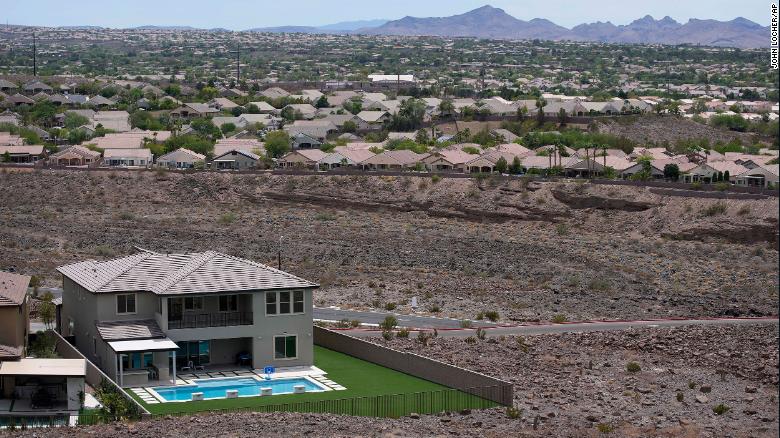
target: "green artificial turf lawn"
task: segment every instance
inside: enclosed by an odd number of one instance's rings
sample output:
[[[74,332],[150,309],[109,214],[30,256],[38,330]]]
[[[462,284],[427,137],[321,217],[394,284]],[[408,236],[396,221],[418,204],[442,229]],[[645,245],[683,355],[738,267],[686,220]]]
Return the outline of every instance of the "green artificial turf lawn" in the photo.
[[[327,373],[328,378],[347,388],[347,390],[314,393],[278,395],[267,397],[250,397],[192,402],[173,402],[148,405],[132,392],[127,392],[153,414],[184,413],[246,408],[250,410],[263,410],[262,406],[285,405],[271,410],[326,412],[356,415],[389,416],[402,416],[411,412],[430,413],[446,410],[496,406],[492,402],[431,382],[321,347],[314,346],[315,365]],[[296,404],[300,402],[320,401],[333,400],[327,404]],[[378,399],[373,396],[387,396]]]

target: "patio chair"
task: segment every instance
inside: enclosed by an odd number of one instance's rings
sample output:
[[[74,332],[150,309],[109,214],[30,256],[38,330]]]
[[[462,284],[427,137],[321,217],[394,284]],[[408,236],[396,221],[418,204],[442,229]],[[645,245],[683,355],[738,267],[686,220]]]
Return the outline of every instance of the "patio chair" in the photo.
[[[195,367],[194,365],[194,370],[197,371],[205,371],[205,365],[196,365]]]
[[[180,370],[182,372],[191,372],[193,369],[193,362],[191,361],[189,361],[186,366],[181,367]]]

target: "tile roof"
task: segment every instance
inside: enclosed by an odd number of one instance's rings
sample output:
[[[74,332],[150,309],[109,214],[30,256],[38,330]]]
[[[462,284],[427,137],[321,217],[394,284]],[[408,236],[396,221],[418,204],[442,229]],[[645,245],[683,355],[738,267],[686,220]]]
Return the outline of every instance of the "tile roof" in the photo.
[[[143,252],[105,262],[87,261],[59,267],[58,271],[88,290],[95,293],[133,291],[149,291],[159,295],[196,294],[256,290],[318,287],[317,284],[262,264],[213,251],[207,251],[200,253],[174,254],[162,254],[150,252]]]
[[[0,306],[17,306],[23,303],[26,292],[30,282],[31,277],[3,271],[0,271]]]
[[[0,344],[0,362],[4,361],[8,361],[20,359],[22,350],[21,347],[10,346],[6,345]]]
[[[148,339],[165,337],[165,334],[158,325],[155,320],[136,320],[132,321],[124,321],[96,322],[96,327],[102,339],[106,341],[137,339]]]

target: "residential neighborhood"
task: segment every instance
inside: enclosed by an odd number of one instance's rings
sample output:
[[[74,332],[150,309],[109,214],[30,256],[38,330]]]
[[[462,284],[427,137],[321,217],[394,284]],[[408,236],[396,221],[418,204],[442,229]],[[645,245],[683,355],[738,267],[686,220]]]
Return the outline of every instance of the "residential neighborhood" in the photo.
[[[605,0],[533,3],[504,0],[485,6],[462,1],[360,4],[350,0],[267,2],[181,0],[62,4],[49,0],[31,0],[6,6],[0,37],[0,438],[262,437],[777,437],[780,378],[780,107],[776,50],[777,7],[754,0],[728,3],[660,0],[627,5]]]

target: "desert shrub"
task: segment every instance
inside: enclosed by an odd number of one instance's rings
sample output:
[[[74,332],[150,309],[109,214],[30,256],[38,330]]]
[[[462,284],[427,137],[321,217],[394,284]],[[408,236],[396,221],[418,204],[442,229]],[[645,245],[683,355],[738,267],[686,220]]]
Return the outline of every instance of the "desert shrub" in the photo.
[[[472,326],[472,324],[470,320],[461,320],[460,323],[460,327],[463,328],[471,328]]]
[[[628,362],[626,365],[626,370],[631,373],[635,373],[641,371],[641,367],[638,363],[634,362]]]
[[[479,327],[476,331],[476,336],[478,339],[483,340],[486,338],[486,332],[483,328]]]
[[[468,344],[474,344],[478,341],[477,340],[474,336],[470,336],[464,339],[464,341]]]
[[[559,236],[563,236],[569,234],[569,230],[567,225],[563,223],[559,223],[557,224],[556,225],[556,232]]]
[[[235,221],[236,220],[236,216],[235,214],[231,212],[226,212],[228,213],[225,213],[219,217],[219,223],[222,224],[229,224]]]
[[[724,182],[720,182],[716,184],[715,185],[716,190],[721,191],[725,191],[729,189],[731,185],[728,183]]]
[[[404,327],[397,331],[396,336],[399,338],[408,338],[410,332],[408,328]]]
[[[565,315],[561,314],[557,314],[553,316],[554,317],[550,320],[554,323],[558,324],[563,323],[567,321],[567,317]]]
[[[737,212],[738,215],[740,216],[744,216],[749,214],[751,210],[750,211],[750,207],[745,205],[746,206],[742,206]]]
[[[387,331],[391,331],[396,328],[396,327],[398,323],[397,319],[393,316],[387,316],[379,325],[379,327],[383,330]]]
[[[434,184],[439,183],[437,182],[441,181],[442,177],[438,175],[432,175],[431,178],[431,182]]]
[[[599,423],[597,426],[597,430],[601,433],[607,434],[613,432],[614,430],[614,426],[607,423]]]
[[[356,328],[360,326],[361,324],[361,322],[359,320],[355,319],[350,321],[350,325],[352,328]]]
[[[702,189],[702,183],[697,181],[690,184],[691,188],[691,189],[698,190]]]
[[[483,320],[485,317],[484,312],[478,312],[476,315],[476,320]]]
[[[427,346],[429,342],[432,338],[433,336],[429,333],[425,331],[419,331],[417,337],[417,341],[419,342],[425,346]]]
[[[713,412],[717,415],[722,415],[726,413],[730,410],[730,407],[726,405],[721,403],[713,407]]]
[[[428,310],[432,313],[439,313],[441,312],[441,308],[437,305],[431,305]]]
[[[393,336],[392,331],[387,330],[383,330],[382,333],[383,338],[388,341],[392,339]]]
[[[395,302],[389,302],[385,304],[385,309],[389,311],[396,309],[397,305]]]
[[[683,402],[684,398],[684,394],[682,392],[678,392],[676,395],[676,400],[679,402]]]
[[[522,417],[523,410],[519,408],[512,406],[506,408],[506,414],[507,418],[512,419],[518,419]]]
[[[484,317],[489,320],[489,321],[494,322],[498,321],[500,316],[498,312],[494,310],[492,310],[484,312]]]
[[[317,213],[319,214],[315,215],[315,219],[319,221],[335,221],[336,217],[334,215],[327,213]]]
[[[602,292],[607,291],[611,288],[611,284],[607,280],[599,278],[595,278],[589,282],[588,286],[590,290],[594,291],[598,291]]]
[[[718,215],[723,214],[727,211],[727,207],[725,203],[721,202],[717,202],[702,210],[702,216],[710,217]]]

